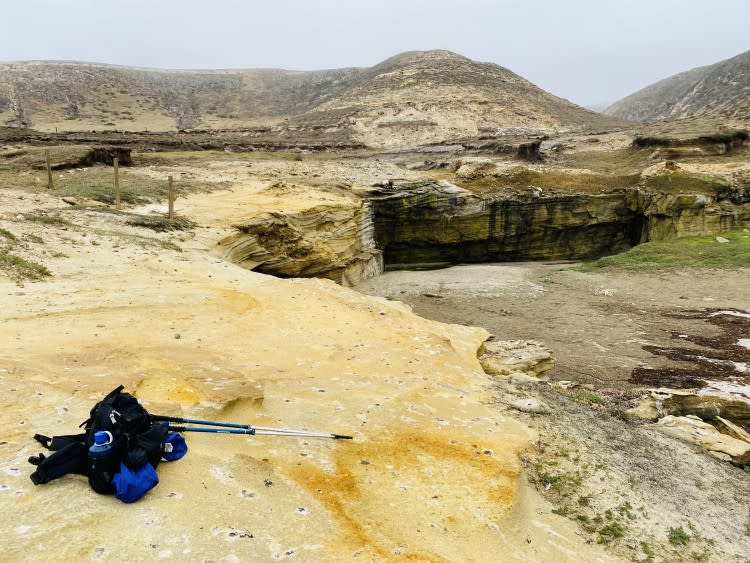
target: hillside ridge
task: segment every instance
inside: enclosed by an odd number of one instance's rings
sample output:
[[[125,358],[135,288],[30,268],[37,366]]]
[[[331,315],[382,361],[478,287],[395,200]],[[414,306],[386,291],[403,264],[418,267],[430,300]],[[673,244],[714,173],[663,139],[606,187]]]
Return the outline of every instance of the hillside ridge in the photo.
[[[671,76],[648,86],[632,94],[613,104],[604,112],[608,115],[633,121],[647,121],[680,119],[697,116],[716,116],[750,122],[750,50],[728,59],[709,65],[694,68]]]
[[[616,122],[542,90],[524,78],[497,64],[477,62],[447,50],[403,52],[372,66],[307,71],[272,69],[165,70],[86,62],[38,61],[0,63],[0,124],[11,126],[30,126],[44,131],[105,129],[139,131],[165,131],[196,128],[215,129],[251,127],[275,127],[292,133],[300,129],[325,131],[375,146],[392,146],[428,143],[518,129],[541,131],[562,128],[604,127]]]

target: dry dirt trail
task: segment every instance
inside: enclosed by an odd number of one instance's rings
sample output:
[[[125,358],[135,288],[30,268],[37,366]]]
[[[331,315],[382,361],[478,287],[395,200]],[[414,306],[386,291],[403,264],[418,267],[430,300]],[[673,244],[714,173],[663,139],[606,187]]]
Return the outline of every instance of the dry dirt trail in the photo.
[[[493,383],[476,360],[477,349],[489,334],[484,329],[443,324],[418,317],[401,304],[372,297],[320,280],[281,280],[241,269],[211,256],[203,239],[221,222],[195,234],[160,235],[124,224],[122,217],[95,211],[71,211],[56,198],[7,190],[0,194],[0,225],[20,238],[32,234],[43,239],[35,251],[55,274],[50,280],[22,285],[0,279],[0,449],[0,509],[4,515],[0,547],[4,560],[282,560],[468,560],[587,561],[614,560],[601,546],[588,544],[574,523],[558,515],[526,483],[518,453],[537,439],[529,425],[491,404]],[[40,450],[31,436],[73,433],[97,399],[120,383],[137,395],[152,412],[354,434],[353,441],[322,441],[260,437],[189,436],[190,451],[185,459],[159,468],[162,483],[134,506],[94,494],[82,478],[71,476],[34,488],[26,459]],[[237,190],[198,196],[181,209],[199,208],[208,197],[228,197],[232,207],[243,199]],[[22,213],[60,213],[70,224],[46,224],[24,220]]]

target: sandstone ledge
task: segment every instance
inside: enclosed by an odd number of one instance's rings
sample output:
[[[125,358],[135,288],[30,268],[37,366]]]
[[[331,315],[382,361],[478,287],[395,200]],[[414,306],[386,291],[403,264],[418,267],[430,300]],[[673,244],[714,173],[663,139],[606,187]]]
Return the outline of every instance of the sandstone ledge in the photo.
[[[23,287],[1,282],[3,342],[0,346],[0,419],[5,430],[0,506],[12,524],[0,541],[4,557],[13,560],[53,557],[61,559],[273,559],[294,553],[305,559],[492,559],[499,553],[567,560],[592,550],[576,537],[574,524],[556,520],[554,534],[546,518],[527,508],[534,500],[519,489],[521,470],[516,453],[535,437],[525,426],[488,404],[490,382],[477,360],[477,350],[489,335],[482,329],[437,323],[416,317],[402,304],[363,296],[325,280],[280,280],[219,261],[201,251],[156,252],[137,246],[110,248],[113,243],[103,234],[96,245],[72,247],[73,256],[57,262],[55,280]],[[96,400],[120,382],[135,391],[149,409],[162,413],[355,434],[352,442],[229,436],[188,436],[190,451],[186,459],[159,468],[161,484],[137,504],[130,507],[92,492],[81,477],[70,476],[42,487],[32,487],[25,458],[40,451],[31,435],[72,433]],[[47,232],[50,249],[82,234],[73,228],[59,238]]]

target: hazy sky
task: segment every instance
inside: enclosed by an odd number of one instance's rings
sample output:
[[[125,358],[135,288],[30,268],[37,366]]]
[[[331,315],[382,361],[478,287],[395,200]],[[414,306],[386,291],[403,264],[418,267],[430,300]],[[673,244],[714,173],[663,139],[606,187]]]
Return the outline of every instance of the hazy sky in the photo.
[[[476,60],[499,63],[553,93],[582,105],[614,101],[671,74],[734,56],[750,48],[750,0],[298,0],[8,0],[3,3],[0,18],[0,60],[69,59],[163,68],[257,68],[314,69],[372,65],[405,50],[448,49]]]

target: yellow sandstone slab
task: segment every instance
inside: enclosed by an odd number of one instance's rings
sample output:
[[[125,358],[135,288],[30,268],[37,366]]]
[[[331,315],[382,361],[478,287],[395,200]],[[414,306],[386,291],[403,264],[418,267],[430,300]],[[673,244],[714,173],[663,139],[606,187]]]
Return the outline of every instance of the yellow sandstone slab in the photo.
[[[249,272],[196,251],[144,253],[133,246],[114,254],[104,245],[92,247],[81,258],[59,263],[54,280],[19,288],[9,282],[0,283],[0,419],[1,428],[0,508],[4,521],[0,547],[4,560],[274,560],[293,557],[304,561],[362,560],[596,560],[602,555],[579,539],[571,522],[548,513],[534,493],[525,489],[517,453],[536,437],[533,432],[491,403],[491,381],[477,361],[477,350],[488,335],[483,329],[436,323],[416,317],[402,304],[370,298],[323,280],[281,280]],[[82,477],[71,476],[34,488],[26,458],[41,451],[31,436],[73,433],[98,398],[120,383],[136,393],[150,411],[273,426],[354,434],[353,441],[217,435],[188,435],[190,451],[182,461],[159,466],[160,484],[137,504],[129,505],[91,491]]]

